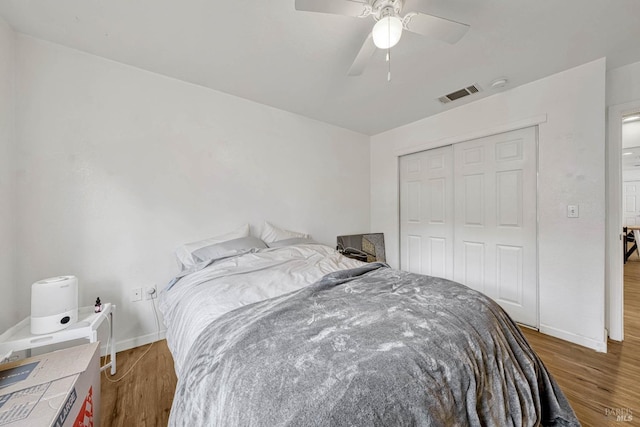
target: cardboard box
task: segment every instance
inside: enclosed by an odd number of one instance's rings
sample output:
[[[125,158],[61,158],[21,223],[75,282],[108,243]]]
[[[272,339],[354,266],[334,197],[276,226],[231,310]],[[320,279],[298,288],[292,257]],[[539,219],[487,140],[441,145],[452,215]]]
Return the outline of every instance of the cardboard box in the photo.
[[[91,343],[52,352],[10,363],[0,365],[0,427],[45,427],[49,426],[62,427],[75,427],[100,426],[100,374],[99,343]]]

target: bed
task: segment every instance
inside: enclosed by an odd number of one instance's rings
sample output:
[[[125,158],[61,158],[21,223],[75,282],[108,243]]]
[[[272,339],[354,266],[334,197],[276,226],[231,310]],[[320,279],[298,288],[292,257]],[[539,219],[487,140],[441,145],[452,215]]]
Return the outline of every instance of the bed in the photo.
[[[340,255],[335,249],[300,238],[292,238],[283,243],[214,253],[213,259],[198,259],[160,293],[160,305],[167,327],[167,342],[174,358],[178,382],[170,417],[170,425],[211,426],[525,426],[580,426],[565,396],[509,316],[491,298],[455,282],[391,269],[385,263],[363,263]]]

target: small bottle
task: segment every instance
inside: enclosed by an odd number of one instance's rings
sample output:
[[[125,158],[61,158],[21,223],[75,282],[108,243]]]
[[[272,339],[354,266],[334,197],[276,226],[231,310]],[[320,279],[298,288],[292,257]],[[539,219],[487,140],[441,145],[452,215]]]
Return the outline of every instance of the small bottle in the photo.
[[[102,311],[102,306],[99,296],[96,300],[95,307],[95,313],[98,313]]]

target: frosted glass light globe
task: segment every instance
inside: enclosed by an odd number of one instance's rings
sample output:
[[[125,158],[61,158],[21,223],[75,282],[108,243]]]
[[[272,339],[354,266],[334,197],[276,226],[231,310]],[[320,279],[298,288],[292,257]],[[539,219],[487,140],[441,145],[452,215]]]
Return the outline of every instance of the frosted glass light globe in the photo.
[[[372,33],[374,44],[381,49],[388,49],[396,45],[399,41],[401,37],[403,28],[401,18],[394,16],[387,16],[380,19],[373,27]]]

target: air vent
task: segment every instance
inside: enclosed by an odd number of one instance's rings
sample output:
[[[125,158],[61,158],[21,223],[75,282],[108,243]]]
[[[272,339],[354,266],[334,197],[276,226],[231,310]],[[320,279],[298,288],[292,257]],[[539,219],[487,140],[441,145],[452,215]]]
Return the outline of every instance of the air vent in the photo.
[[[482,89],[477,85],[471,85],[471,86],[461,89],[446,95],[439,98],[438,99],[441,103],[445,104],[467,96],[476,93]]]

